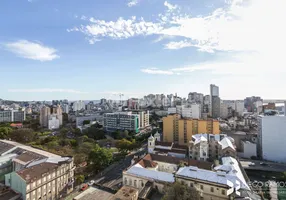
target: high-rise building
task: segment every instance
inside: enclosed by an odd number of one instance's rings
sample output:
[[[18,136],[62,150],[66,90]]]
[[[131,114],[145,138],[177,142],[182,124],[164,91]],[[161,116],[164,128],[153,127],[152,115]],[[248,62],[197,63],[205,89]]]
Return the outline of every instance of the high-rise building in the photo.
[[[132,114],[137,114],[139,117],[139,128],[146,128],[144,127],[149,126],[149,112],[148,110],[146,111],[132,111]]]
[[[211,114],[213,118],[217,118],[220,117],[220,107],[221,101],[219,97],[219,87],[213,84],[211,84],[210,87],[210,92],[211,108],[211,112],[212,110]]]
[[[60,105],[56,105],[58,106],[47,107],[49,106],[43,106],[40,110],[40,125],[43,127],[48,127],[46,128],[55,127],[51,129],[53,129],[60,128],[56,125],[57,123],[57,119],[60,127],[63,123],[62,110]]]
[[[178,143],[182,145],[188,145],[189,141],[192,139],[192,135],[200,133],[220,134],[219,125],[219,121],[211,119],[204,120],[200,119],[185,119],[181,118],[181,115],[177,114],[172,114],[174,115],[169,115],[165,117],[163,117],[163,141],[166,142],[173,142]]]
[[[48,123],[49,115],[51,114],[51,110],[50,107],[46,106],[43,106],[40,110],[40,125],[43,127],[48,127]]]
[[[124,130],[133,131],[136,133],[140,132],[139,131],[139,115],[137,114],[132,114],[132,112],[117,112],[115,113],[108,113],[104,114],[104,122],[103,126],[106,131],[110,132],[118,130]]]
[[[80,100],[81,101],[77,101],[73,102],[73,106],[72,107],[73,111],[76,111],[85,110],[85,102]]]
[[[286,127],[286,116],[276,115],[274,116],[259,116],[258,119],[258,124],[257,147],[257,154],[259,158],[271,161],[280,162],[286,162],[286,151],[285,147],[286,141],[285,133]]]

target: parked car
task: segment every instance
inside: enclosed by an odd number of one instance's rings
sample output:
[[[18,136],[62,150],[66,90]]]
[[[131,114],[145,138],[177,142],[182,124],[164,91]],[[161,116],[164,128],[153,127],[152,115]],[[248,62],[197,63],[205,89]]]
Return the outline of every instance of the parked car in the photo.
[[[267,166],[267,164],[263,162],[260,162],[260,165],[265,166]]]
[[[81,188],[81,191],[85,191],[89,186],[88,184],[84,184]]]
[[[88,182],[88,185],[91,186],[96,182],[93,180],[92,180]]]

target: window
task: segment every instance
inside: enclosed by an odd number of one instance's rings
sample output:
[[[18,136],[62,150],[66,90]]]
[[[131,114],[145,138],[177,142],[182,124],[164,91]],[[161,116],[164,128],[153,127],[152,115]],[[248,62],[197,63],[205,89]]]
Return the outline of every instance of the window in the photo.
[[[200,189],[203,190],[203,185],[200,185]]]
[[[134,187],[137,188],[137,180],[134,180]]]
[[[124,184],[127,185],[127,178],[125,176],[125,179]]]
[[[212,186],[210,189],[211,192],[214,192],[214,188]]]
[[[30,190],[30,184],[27,184],[26,190],[28,190],[26,191]]]
[[[32,195],[35,195],[35,189],[32,193]]]
[[[221,193],[223,195],[225,195],[225,190],[222,190]]]
[[[190,183],[190,187],[194,187],[194,184],[192,183]]]

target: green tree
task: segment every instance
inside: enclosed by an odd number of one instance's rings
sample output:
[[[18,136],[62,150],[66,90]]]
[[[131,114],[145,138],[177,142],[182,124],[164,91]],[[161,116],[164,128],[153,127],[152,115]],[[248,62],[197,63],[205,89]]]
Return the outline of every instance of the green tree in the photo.
[[[135,141],[134,139],[131,141],[130,141],[126,139],[122,139],[122,140],[117,141],[116,146],[116,148],[118,148],[120,152],[125,153],[126,153],[131,150],[135,148],[137,147],[135,146],[137,146]]]
[[[69,122],[68,119],[68,114],[66,113],[63,113],[62,115],[64,125],[65,124]]]
[[[80,129],[78,128],[77,128],[72,131],[74,135],[78,137],[83,135],[82,134],[82,133]]]
[[[128,130],[125,130],[121,132],[121,135],[120,133],[121,138],[126,138],[130,135],[129,134]]]
[[[60,131],[60,137],[62,138],[66,138],[67,137],[67,133],[70,131],[66,128],[62,128]]]
[[[21,143],[29,143],[33,141],[35,136],[35,134],[32,129],[24,128],[23,129],[19,129],[13,130],[10,134],[10,138],[15,141]]]
[[[86,161],[87,157],[87,155],[82,153],[78,153],[80,154],[75,154],[74,157],[74,161],[75,165],[78,165]]]
[[[111,136],[115,139],[122,139],[120,135],[120,131],[118,130],[113,132],[112,131]]]
[[[100,146],[96,144],[95,146],[89,154],[89,159],[90,163],[93,167],[95,171],[98,171],[103,169],[109,165],[110,165],[113,159],[113,155],[111,151],[111,150],[105,148],[101,148]]]
[[[87,125],[90,124],[90,120],[84,120],[83,123],[83,125]]]
[[[13,129],[9,127],[0,127],[0,139],[7,139],[8,138],[10,133],[11,133]]]
[[[96,140],[104,139],[106,138],[105,135],[104,131],[101,129],[99,129],[95,127],[89,127],[85,132],[86,135],[90,138],[92,138]]]
[[[185,184],[183,184],[179,182],[176,182],[171,185],[164,188],[165,192],[165,194],[162,200],[195,200],[200,199],[200,197],[199,193],[194,187],[190,187]]]
[[[87,142],[83,142],[79,147],[78,152],[88,155],[94,147],[95,145],[92,143]]]
[[[79,185],[83,183],[85,179],[84,175],[77,175],[76,178],[76,184]]]

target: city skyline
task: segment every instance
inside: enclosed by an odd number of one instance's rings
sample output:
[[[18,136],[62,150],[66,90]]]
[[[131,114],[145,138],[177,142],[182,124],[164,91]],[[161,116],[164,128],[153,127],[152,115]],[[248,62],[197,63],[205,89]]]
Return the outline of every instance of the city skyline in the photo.
[[[279,86],[286,85],[283,53],[282,49],[286,43],[285,32],[281,27],[286,14],[283,9],[286,3],[278,0],[270,1],[218,0],[214,1],[208,0],[198,1],[130,0],[119,1],[103,0],[95,1],[87,0],[81,5],[77,1],[37,0],[22,0],[18,2],[16,7],[12,0],[5,0],[0,3],[0,21],[2,25],[0,40],[0,69],[1,73],[0,86],[1,93],[0,98],[12,100],[42,100],[65,99],[73,100],[86,99],[120,99],[116,94],[123,93],[125,99],[133,97],[137,98],[149,94],[176,94],[186,98],[189,92],[198,92],[209,95],[209,85],[214,84],[220,87],[220,99],[243,99],[249,96],[260,96],[266,99],[286,99],[286,94],[281,94]]]

